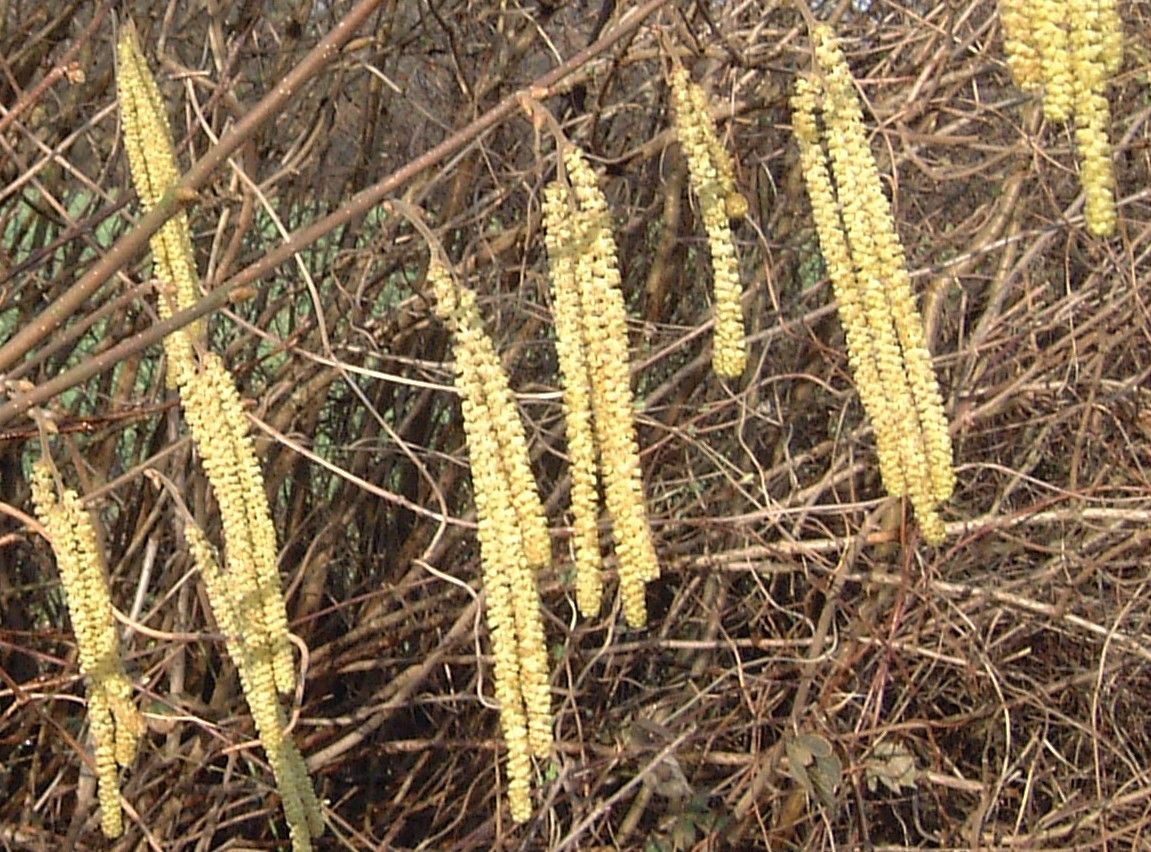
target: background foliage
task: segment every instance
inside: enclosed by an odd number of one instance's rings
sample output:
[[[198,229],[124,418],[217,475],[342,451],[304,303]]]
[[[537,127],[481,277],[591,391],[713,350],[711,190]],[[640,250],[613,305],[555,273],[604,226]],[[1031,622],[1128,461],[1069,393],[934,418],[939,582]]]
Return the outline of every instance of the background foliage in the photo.
[[[384,1],[345,48],[213,174],[190,211],[206,291],[222,285],[363,190],[405,167],[397,193],[429,210],[440,238],[475,287],[520,399],[555,540],[555,571],[543,577],[559,744],[532,824],[513,829],[500,794],[500,744],[477,595],[478,569],[466,460],[444,335],[423,292],[424,244],[379,208],[308,240],[210,321],[211,337],[250,399],[279,530],[292,626],[310,648],[294,731],[330,810],[326,848],[762,848],[1139,845],[1151,810],[1147,553],[1151,512],[1151,204],[1149,3],[1121,2],[1128,56],[1111,92],[1120,220],[1117,237],[1103,242],[1086,233],[1070,130],[1044,124],[1036,102],[1011,85],[993,1],[819,3],[815,14],[834,23],[852,64],[924,311],[956,443],[960,488],[945,512],[948,544],[932,550],[883,492],[814,236],[786,105],[795,73],[811,66],[803,18],[784,2],[667,2],[610,45],[597,41],[630,21],[610,2]],[[268,93],[351,8],[351,2],[2,3],[0,21],[0,344],[66,291],[139,216],[117,134],[111,9],[135,19],[170,106],[182,162],[189,165]],[[202,520],[215,517],[153,345],[55,397],[57,459],[99,514],[129,658],[154,729],[123,789],[131,813],[123,848],[204,849],[277,846],[286,835],[241,693],[174,525],[170,499],[145,470],[173,479]],[[631,634],[616,616],[577,622],[570,591],[566,467],[540,222],[541,187],[554,171],[554,147],[510,108],[447,156],[426,153],[589,45],[598,46],[544,101],[597,163],[614,210],[628,297],[643,465],[664,578],[649,590],[650,629]],[[21,416],[0,423],[0,844],[13,848],[100,848],[72,634],[48,546],[25,525],[28,464],[39,452],[35,427]],[[752,215],[738,226],[754,364],[741,383],[722,383],[710,372],[707,252],[684,189],[686,166],[671,138],[661,38],[712,92]],[[139,256],[3,377],[39,385],[154,323],[148,259]],[[814,736],[833,746],[843,773],[834,796],[805,795],[803,757]]]

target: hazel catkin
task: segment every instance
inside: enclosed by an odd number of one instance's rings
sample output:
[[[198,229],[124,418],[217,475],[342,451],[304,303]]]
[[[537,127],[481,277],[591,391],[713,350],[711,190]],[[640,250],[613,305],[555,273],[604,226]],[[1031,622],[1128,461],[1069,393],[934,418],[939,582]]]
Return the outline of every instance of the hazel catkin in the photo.
[[[820,24],[812,33],[818,69],[815,74],[798,78],[792,103],[794,126],[820,244],[846,332],[849,359],[862,402],[874,426],[881,474],[887,491],[894,496],[909,496],[927,541],[938,544],[946,532],[935,508],[951,496],[955,482],[951,443],[940,394],[889,203],[882,192],[880,178],[863,129],[862,116],[847,64],[830,28]]]
[[[699,201],[702,219],[707,232],[714,281],[715,331],[713,346],[713,365],[717,374],[729,378],[739,377],[746,367],[747,355],[739,266],[730,220],[747,214],[747,200],[735,190],[733,168],[730,157],[718,138],[703,90],[691,81],[686,69],[678,66],[672,73],[671,88],[676,133],[688,162],[691,188]]]
[[[64,488],[58,499],[51,466],[42,460],[33,466],[31,488],[35,511],[50,537],[78,647],[81,671],[88,680],[88,712],[93,741],[102,831],[109,838],[121,836],[123,828],[117,767],[130,765],[135,758],[137,744],[144,731],[143,719],[132,700],[132,686],[125,672],[119,647],[104,560],[90,516],[74,490]]]
[[[1044,116],[1055,123],[1074,119],[1076,148],[1085,200],[1085,219],[1090,232],[1104,238],[1114,232],[1117,219],[1114,195],[1115,182],[1111,148],[1106,129],[1111,117],[1106,92],[1111,77],[1118,73],[1122,60],[1122,23],[1114,0],[1000,0],[1000,17],[1004,27],[1007,63],[1018,86],[1028,91],[1042,91]]]
[[[468,446],[478,524],[487,618],[495,663],[495,692],[500,705],[500,721],[507,749],[508,799],[513,818],[520,823],[531,816],[531,756],[544,757],[551,751],[550,677],[537,576],[550,560],[550,546],[543,509],[530,468],[526,438],[507,378],[489,336],[484,331],[474,290],[456,284],[449,269],[434,259],[426,273],[436,295],[436,313],[452,333],[457,389],[461,397],[464,431]]]
[[[578,149],[568,146],[562,153],[567,180],[558,179],[545,189],[545,227],[564,394],[569,447],[573,468],[573,506],[577,568],[577,601],[583,614],[592,615],[599,607],[598,568],[600,560],[592,459],[601,476],[618,559],[621,596],[627,621],[634,628],[646,624],[645,585],[660,574],[647,516],[633,415],[633,400],[630,385],[626,314],[618,268],[618,252],[611,231],[610,213],[594,171]]]

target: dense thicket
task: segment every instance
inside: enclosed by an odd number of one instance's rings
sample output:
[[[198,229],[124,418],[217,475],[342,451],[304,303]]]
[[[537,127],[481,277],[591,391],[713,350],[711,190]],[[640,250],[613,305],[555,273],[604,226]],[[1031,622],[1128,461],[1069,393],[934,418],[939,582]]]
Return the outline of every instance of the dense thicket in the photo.
[[[796,75],[813,67],[806,21],[793,4],[769,1],[620,3],[388,0],[201,184],[188,209],[205,293],[234,288],[209,320],[209,345],[223,356],[249,403],[278,531],[291,628],[309,647],[293,730],[327,806],[323,848],[781,848],[1140,844],[1151,805],[1147,554],[1151,516],[1151,196],[1149,3],[1120,1],[1127,55],[1109,93],[1118,207],[1116,236],[1098,239],[1085,228],[1073,129],[1046,123],[1037,99],[1011,83],[994,1],[819,3],[847,53],[925,318],[955,445],[958,479],[943,547],[926,546],[902,503],[886,499],[818,248],[788,107]],[[219,520],[163,372],[162,347],[130,343],[158,321],[146,252],[124,254],[108,282],[68,310],[50,335],[28,332],[141,218],[119,137],[113,64],[116,16],[133,19],[168,103],[185,169],[259,106],[354,7],[352,2],[0,2],[0,844],[13,848],[102,848],[76,650],[50,549],[31,527],[28,475],[42,440],[19,400],[81,366],[107,367],[35,403],[55,421],[55,461],[97,514],[137,699],[152,728],[123,784],[127,849],[277,848],[287,832],[238,682],[177,529],[168,478],[217,541]],[[573,57],[573,72],[533,93],[594,160],[613,211],[630,324],[642,467],[662,577],[648,589],[648,629],[627,631],[618,611],[585,621],[575,616],[563,423],[541,222],[542,187],[555,176],[555,148],[514,99]],[[433,314],[424,275],[428,247],[401,219],[354,198],[363,190],[420,204],[478,300],[517,393],[552,530],[555,559],[543,582],[558,746],[540,771],[533,820],[515,828],[506,810],[467,461],[446,333]],[[736,226],[750,339],[750,368],[735,382],[712,374],[707,236],[687,193],[687,166],[669,128],[669,50],[711,94],[750,214]]]

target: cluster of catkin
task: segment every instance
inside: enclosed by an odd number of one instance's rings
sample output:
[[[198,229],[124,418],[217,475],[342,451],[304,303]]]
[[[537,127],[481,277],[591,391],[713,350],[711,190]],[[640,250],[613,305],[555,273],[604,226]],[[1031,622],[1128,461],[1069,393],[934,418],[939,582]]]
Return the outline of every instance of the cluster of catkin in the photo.
[[[549,670],[537,576],[551,562],[551,549],[544,510],[531,472],[526,437],[507,378],[489,336],[485,333],[473,289],[457,285],[447,267],[433,259],[426,274],[436,297],[436,313],[452,333],[457,389],[462,399],[463,425],[469,452],[480,544],[487,617],[495,662],[495,688],[507,750],[508,797],[513,820],[525,822],[531,814],[531,756],[548,757],[552,743]]]
[[[602,477],[606,506],[611,519],[625,616],[631,627],[646,625],[645,585],[660,574],[645,507],[630,385],[626,314],[609,211],[594,171],[577,148],[567,145],[562,152],[565,177],[561,176],[546,188],[544,206],[546,237],[559,360],[564,388],[563,403],[572,480],[572,507],[578,607],[586,617],[600,612],[602,588],[597,469]]]
[[[185,416],[219,507],[226,548],[226,568],[220,570],[202,533],[191,521],[185,530],[192,554],[203,576],[216,617],[226,633],[229,651],[239,670],[246,697],[276,777],[295,850],[307,850],[323,828],[321,812],[300,752],[285,731],[286,721],[278,694],[295,691],[295,672],[278,569],[276,537],[263,479],[241,400],[232,377],[219,355],[206,351],[202,327],[174,332],[164,340],[170,378],[179,390]],[[179,176],[170,129],[160,93],[138,43],[133,26],[124,26],[117,47],[117,79],[125,146],[134,182],[145,210],[176,188]],[[196,271],[187,217],[180,211],[151,238],[155,277],[160,281],[160,313],[165,316],[191,306],[196,299]]]
[[[134,760],[138,742],[144,731],[143,719],[132,700],[132,685],[124,671],[114,620],[105,566],[92,521],[75,490],[63,489],[58,500],[51,466],[42,460],[34,466],[31,481],[32,498],[37,516],[47,531],[54,551],[78,647],[81,673],[87,678],[88,711],[93,741],[102,829],[106,837],[117,837],[123,832],[117,766],[127,766]]]
[[[926,539],[939,544],[946,532],[935,508],[952,495],[955,482],[951,443],[940,394],[891,211],[863,127],[861,112],[848,66],[830,28],[819,24],[812,33],[818,69],[815,74],[798,78],[793,99],[793,122],[820,244],[845,328],[850,362],[862,401],[875,429],[881,474],[890,495],[910,497]]]
[[[1116,220],[1114,193],[1115,181],[1107,129],[1110,113],[1105,91],[1111,78],[1118,72],[1122,61],[1122,23],[1117,10],[1117,0],[1000,0],[1000,15],[1004,28],[1008,65],[1017,84],[1026,91],[1042,92],[1044,117],[1060,124],[1074,117],[1076,144],[1081,164],[1081,179],[1086,196],[1085,213],[1089,230],[1100,237],[1112,234]]]
[[[733,166],[730,156],[718,138],[704,90],[692,82],[686,69],[676,66],[670,79],[676,133],[688,163],[691,188],[697,199],[708,238],[714,281],[714,315],[713,368],[719,376],[738,378],[748,363],[738,259],[730,220],[747,215],[748,202],[735,188]]]

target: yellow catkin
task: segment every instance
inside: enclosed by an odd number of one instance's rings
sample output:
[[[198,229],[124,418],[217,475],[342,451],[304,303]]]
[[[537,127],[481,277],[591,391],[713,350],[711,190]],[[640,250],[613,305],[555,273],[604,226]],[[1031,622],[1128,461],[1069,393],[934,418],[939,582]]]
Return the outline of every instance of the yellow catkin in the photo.
[[[857,276],[855,266],[816,120],[817,100],[823,92],[811,79],[801,77],[797,81],[793,121],[800,144],[806,182],[822,251],[839,307],[839,314],[846,333],[849,358],[862,401],[875,427],[881,474],[887,491],[895,497],[906,493],[904,462],[896,440],[898,433],[898,408],[886,405],[885,385],[878,351],[873,342],[864,297],[865,291]]]
[[[211,352],[198,360],[194,353],[193,336],[180,330],[164,339],[171,373],[180,389],[185,413],[220,505],[228,551],[228,575],[245,604],[250,630],[263,636],[274,662],[277,684],[283,693],[295,691],[295,675],[277,566],[275,533],[259,467],[236,386],[221,360]],[[117,45],[117,81],[122,113],[124,139],[133,178],[145,209],[150,209],[177,184],[179,176],[170,129],[161,95],[142,53],[134,27],[129,22],[122,30]],[[158,276],[173,292],[160,294],[161,315],[192,306],[196,299],[196,274],[187,218],[181,211],[155,235],[151,243]]]
[[[127,22],[121,29],[117,44],[117,83],[124,142],[134,183],[145,211],[155,206],[165,194],[176,186],[180,175],[175,156],[172,134],[161,94],[140,47],[134,24]],[[197,277],[187,215],[180,209],[150,240],[155,267],[155,276],[172,289],[173,298],[159,298],[159,313],[166,318],[174,312],[191,306],[197,299]],[[181,371],[190,368],[191,340],[204,338],[204,323],[193,324],[191,333],[177,332],[166,344],[174,380],[178,384]]]
[[[199,367],[180,388],[185,414],[203,466],[218,501],[227,551],[227,576],[235,598],[243,606],[248,635],[258,636],[273,664],[278,688],[285,694],[295,690],[295,673],[285,608],[277,566],[275,532],[258,462],[239,395],[229,372],[216,354],[206,352]]]
[[[860,109],[848,67],[830,29],[819,25],[813,35],[820,76],[799,78],[793,100],[794,124],[817,231],[847,337],[849,358],[863,404],[875,427],[880,469],[887,491],[894,496],[907,495],[914,506],[926,539],[938,544],[946,532],[935,507],[953,494],[955,479],[950,439],[942,402],[892,214],[864,133]]]
[[[1000,14],[1006,33],[1005,44],[1012,73],[1017,83],[1025,90],[1044,89],[1044,114],[1049,120],[1064,121],[1074,116],[1076,146],[1085,198],[1085,216],[1089,230],[1099,237],[1113,234],[1117,218],[1114,196],[1115,184],[1111,146],[1106,132],[1110,117],[1106,89],[1110,78],[1119,71],[1122,61],[1122,23],[1114,0],[1000,0]]]
[[[184,412],[205,470],[219,504],[227,552],[226,571],[206,561],[207,543],[189,535],[216,615],[232,638],[229,648],[240,675],[245,694],[279,786],[295,849],[311,849],[311,838],[323,832],[322,816],[302,756],[292,740],[284,734],[285,720],[277,692],[294,693],[296,681],[286,610],[278,571],[276,537],[261,471],[237,388],[222,360],[212,352],[195,353],[204,346],[203,323],[164,338],[170,377],[180,391]],[[125,145],[134,182],[145,209],[150,209],[175,187],[179,176],[170,129],[161,96],[141,51],[133,26],[125,26],[117,45],[117,76]],[[161,280],[160,313],[164,317],[195,303],[197,276],[186,214],[178,212],[151,240],[156,277]]]
[[[1081,163],[1081,181],[1085,194],[1085,216],[1089,230],[1097,236],[1108,236],[1113,233],[1116,221],[1114,194],[1115,183],[1111,147],[1107,133],[1110,114],[1105,93],[1112,67],[1117,68],[1121,58],[1121,41],[1116,47],[1116,33],[1106,31],[1105,26],[1117,26],[1118,18],[1113,9],[1106,14],[1098,0],[1066,0],[1067,13],[1072,23],[1070,49],[1075,91],[1075,133],[1077,153]]]
[[[823,60],[837,70],[829,75],[828,138],[834,161],[838,159],[840,198],[860,281],[864,285],[871,335],[880,360],[891,360],[886,369],[881,362],[888,405],[904,410],[900,434],[913,445],[902,452],[909,496],[923,519],[931,517],[933,505],[949,498],[955,486],[951,445],[941,399],[912,292],[902,247],[895,231],[891,208],[881,190],[881,182],[862,129],[862,119],[844,58],[837,50],[825,52]],[[941,527],[926,519],[924,525],[930,541]],[[834,45],[834,36],[827,30],[820,34],[823,46]],[[896,345],[892,345],[890,330],[893,325]]]
[[[465,434],[469,450],[478,523],[488,624],[495,662],[495,688],[507,750],[508,796],[513,819],[520,823],[531,817],[531,756],[546,757],[551,749],[550,677],[537,574],[551,559],[544,513],[530,469],[527,442],[508,381],[489,336],[484,332],[474,291],[456,285],[449,271],[435,260],[429,265],[428,276],[436,297],[436,312],[452,332],[457,389],[460,393]]]
[[[495,356],[494,348],[484,347],[477,337],[476,352],[482,356],[480,371],[484,378],[484,398],[490,422],[500,453],[500,466],[515,515],[522,555],[514,563],[519,569],[512,577],[511,587],[520,675],[520,685],[527,716],[529,742],[533,755],[547,757],[552,743],[550,703],[550,677],[538,584],[538,572],[550,563],[550,543],[543,509],[530,468],[526,438],[505,373]],[[472,322],[473,330],[480,330],[479,315],[476,309]]]
[[[1016,83],[1025,91],[1032,92],[1040,91],[1043,86],[1043,71],[1037,45],[1034,38],[1028,0],[1000,0],[999,7],[1000,18],[1004,29],[1004,39],[1008,66]]]
[[[699,200],[703,222],[708,235],[714,279],[715,301],[715,335],[713,345],[713,366],[717,374],[731,378],[739,377],[746,367],[747,353],[738,262],[729,217],[746,215],[747,201],[735,190],[733,169],[730,158],[718,139],[703,90],[691,82],[686,70],[681,67],[673,71],[671,88],[677,136],[688,162],[691,188]]]
[[[880,178],[866,142],[860,111],[842,58],[827,56],[844,75],[829,77],[840,81],[829,97],[828,131],[843,174],[859,183],[849,184],[851,201],[843,201],[844,217],[864,292],[873,346],[886,365],[881,364],[881,373],[885,378],[886,405],[890,408],[909,406],[899,430],[904,440],[921,441],[923,446],[902,452],[907,490],[918,510],[926,517],[932,505],[949,499],[955,486],[951,444],[940,393],[924,335],[922,321],[915,304],[903,249],[898,237],[889,203],[882,192]]]
[[[552,291],[552,311],[556,327],[556,344],[564,389],[563,403],[572,487],[573,550],[576,569],[576,602],[581,613],[588,618],[599,613],[602,603],[602,573],[598,525],[597,462],[591,403],[591,380],[588,361],[588,345],[584,339],[579,286],[576,277],[576,265],[583,248],[577,242],[574,201],[565,183],[557,181],[546,186],[544,208],[547,248]],[[586,243],[586,234],[579,237]]]
[[[1050,121],[1065,122],[1072,114],[1074,102],[1074,87],[1069,38],[1067,3],[1063,0],[1032,0],[1029,8],[1033,37],[1040,57],[1044,86],[1043,104],[1045,117]]]
[[[143,719],[132,700],[132,687],[123,668],[102,555],[91,519],[75,491],[66,488],[58,501],[50,467],[42,462],[34,465],[30,488],[36,513],[50,536],[78,645],[81,671],[88,680],[89,716],[93,739],[102,829],[107,837],[118,837],[123,831],[117,766],[127,766],[134,761],[138,742],[144,731]]]
[[[579,346],[586,355],[594,436],[607,507],[612,523],[624,612],[629,625],[640,628],[646,624],[645,584],[659,576],[659,568],[646,511],[633,414],[634,404],[630,386],[626,314],[609,211],[595,173],[576,147],[569,147],[562,153],[571,191],[557,185],[549,191],[550,252],[560,259],[573,254],[572,274],[579,292]],[[569,321],[557,322],[557,332],[572,334]],[[561,354],[576,345],[566,341],[560,344]],[[568,402],[566,407],[573,411],[578,403]]]
[[[257,731],[269,760],[281,798],[294,850],[302,852],[312,849],[312,840],[324,831],[322,811],[301,753],[286,730],[287,721],[278,697],[274,667],[260,637],[253,636],[245,608],[229,575],[220,570],[215,554],[205,535],[194,523],[189,522],[184,529],[193,560],[202,576],[216,620],[225,635],[227,647],[239,674],[243,691],[248,702]]]
[[[1118,73],[1122,65],[1123,49],[1123,30],[1122,21],[1119,14],[1117,0],[1098,0],[1099,29],[1102,46],[1101,56],[1103,63],[1104,74],[1109,78]]]

